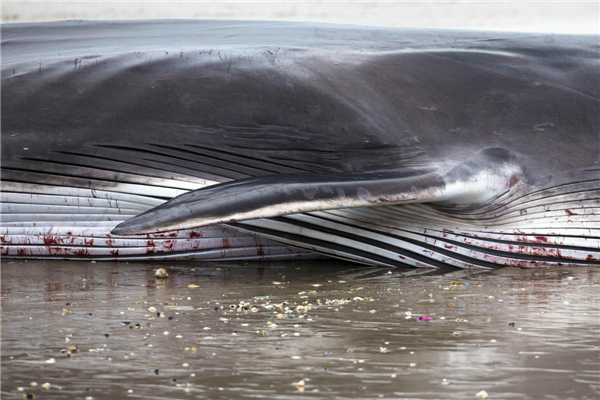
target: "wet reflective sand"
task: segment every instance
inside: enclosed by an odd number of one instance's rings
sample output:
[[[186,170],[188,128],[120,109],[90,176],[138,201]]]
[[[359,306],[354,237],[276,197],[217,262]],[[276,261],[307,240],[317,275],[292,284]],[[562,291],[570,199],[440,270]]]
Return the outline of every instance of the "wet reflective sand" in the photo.
[[[21,399],[30,392],[37,399],[152,399],[323,398],[468,399],[487,394],[489,399],[597,399],[600,394],[600,268],[531,271],[512,269],[472,272],[456,270],[389,270],[325,261],[267,264],[156,264],[65,262],[1,262],[2,399]],[[154,279],[154,269],[164,266],[171,276],[165,280]],[[76,354],[64,350],[76,344]],[[417,320],[425,315],[435,320]]]

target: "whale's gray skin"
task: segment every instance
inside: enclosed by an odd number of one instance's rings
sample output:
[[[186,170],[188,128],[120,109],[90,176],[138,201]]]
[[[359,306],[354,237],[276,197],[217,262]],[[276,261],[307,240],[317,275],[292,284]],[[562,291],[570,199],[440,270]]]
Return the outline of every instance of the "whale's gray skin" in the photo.
[[[444,266],[493,268],[503,266],[540,267],[599,264],[600,257],[600,122],[599,36],[590,36],[381,28],[307,23],[226,21],[152,21],[72,22],[2,25],[2,255],[12,257],[35,257],[112,259],[133,258],[299,258],[318,254],[378,265]]]

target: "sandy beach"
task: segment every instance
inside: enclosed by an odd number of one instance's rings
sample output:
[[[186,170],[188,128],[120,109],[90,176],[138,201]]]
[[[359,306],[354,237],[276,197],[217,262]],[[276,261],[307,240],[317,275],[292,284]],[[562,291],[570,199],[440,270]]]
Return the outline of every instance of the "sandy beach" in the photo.
[[[484,271],[365,268],[341,262],[324,261],[242,265],[230,264],[156,264],[29,261],[2,263],[2,399],[21,399],[32,393],[36,399],[248,399],[252,398],[371,399],[466,399],[475,398],[506,399],[597,399],[600,392],[598,386],[600,271],[594,268],[532,271],[515,269]],[[168,279],[155,279],[154,270],[161,266],[169,272]]]

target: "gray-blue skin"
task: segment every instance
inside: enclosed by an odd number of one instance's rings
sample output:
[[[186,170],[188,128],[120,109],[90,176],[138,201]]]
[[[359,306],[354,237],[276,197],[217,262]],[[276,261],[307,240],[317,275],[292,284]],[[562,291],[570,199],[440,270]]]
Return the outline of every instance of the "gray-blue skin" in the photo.
[[[2,180],[124,192],[123,183],[148,184],[149,178],[176,179],[198,184],[204,180],[223,183],[187,193],[126,221],[113,230],[113,235],[138,235],[226,223],[231,227],[324,254],[376,264],[399,265],[410,255],[415,266],[547,266],[598,263],[599,157],[600,107],[599,36],[383,28],[305,23],[226,21],[127,21],[123,22],[68,22],[2,25]],[[329,210],[346,210],[335,215],[345,224],[356,229],[348,210],[365,213],[399,209],[402,217],[423,239],[401,237],[410,243],[409,250],[398,243],[335,227],[287,218],[312,211],[324,221]],[[452,231],[470,224],[484,243],[458,246],[465,252],[455,256],[453,250],[432,248],[423,229],[456,234],[452,239],[437,238],[455,247],[471,234]],[[403,222],[385,225],[399,232],[377,229],[385,215],[374,216],[372,229],[365,214],[361,219],[360,232],[385,232],[386,237],[400,240]],[[495,225],[486,223],[515,211],[510,207],[526,204],[530,199],[543,209],[531,217],[520,206],[518,216]],[[289,233],[286,224],[317,230],[329,238]],[[470,193],[469,186],[482,177],[494,176],[495,181]],[[238,223],[271,217],[275,223]],[[516,242],[527,249],[507,250]],[[173,196],[158,193],[154,197],[166,200]],[[431,220],[425,220],[418,210],[431,214]],[[452,194],[446,193],[453,184],[458,185]],[[563,202],[563,209],[548,206]],[[508,239],[495,234],[515,235]]]

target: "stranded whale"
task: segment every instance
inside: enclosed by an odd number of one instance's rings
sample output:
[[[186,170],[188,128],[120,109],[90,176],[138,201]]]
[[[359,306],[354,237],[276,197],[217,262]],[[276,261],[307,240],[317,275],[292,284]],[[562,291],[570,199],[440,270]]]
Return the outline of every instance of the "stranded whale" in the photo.
[[[431,267],[531,267],[585,265],[600,263],[600,143],[599,139],[600,89],[598,36],[484,32],[367,27],[307,23],[185,20],[181,21],[69,22],[2,25],[2,255],[8,257],[119,259],[282,259],[330,256],[375,265]]]

